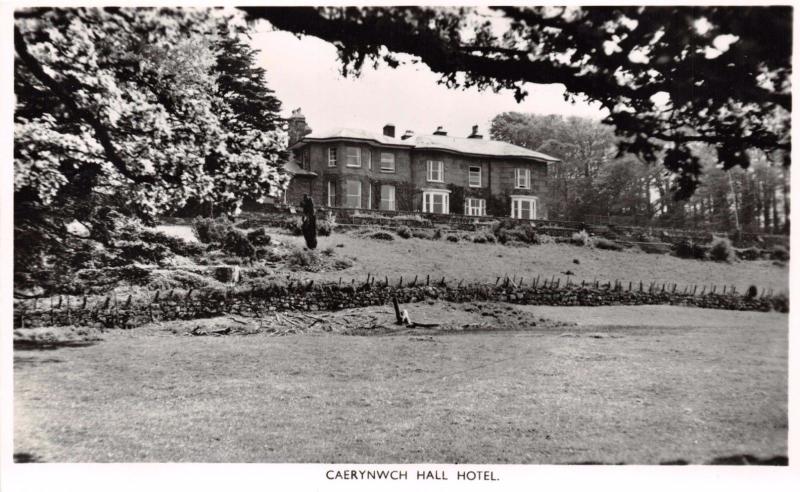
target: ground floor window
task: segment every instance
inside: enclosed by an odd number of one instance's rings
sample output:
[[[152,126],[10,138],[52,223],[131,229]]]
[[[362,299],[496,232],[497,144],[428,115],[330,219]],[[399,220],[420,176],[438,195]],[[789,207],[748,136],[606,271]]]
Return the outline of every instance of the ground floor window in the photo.
[[[475,216],[486,216],[486,200],[478,198],[467,198],[465,201],[465,205],[464,207],[466,215]]]
[[[354,208],[356,209],[361,208],[361,181],[357,180],[346,180],[346,193],[345,208]]]
[[[435,191],[431,190],[429,191],[423,191],[423,211],[428,213],[449,214],[449,191],[445,190],[437,190]]]
[[[538,199],[534,197],[524,196],[512,196],[511,209],[511,217],[515,218],[533,220],[537,219],[537,207]]]
[[[395,189],[395,185],[381,185],[380,190],[380,210],[385,210],[392,211],[396,210]]]
[[[327,207],[335,207],[336,189],[336,183],[333,181],[327,181]]]

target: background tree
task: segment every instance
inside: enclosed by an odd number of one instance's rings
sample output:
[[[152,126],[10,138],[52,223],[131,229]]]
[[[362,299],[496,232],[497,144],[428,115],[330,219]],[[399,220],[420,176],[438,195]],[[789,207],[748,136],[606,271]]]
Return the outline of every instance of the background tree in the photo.
[[[725,169],[750,165],[750,148],[778,154],[787,167],[790,145],[792,7],[630,7],[493,7],[488,9],[399,7],[395,8],[243,8],[252,19],[265,18],[279,29],[316,36],[337,45],[345,72],[357,73],[366,61],[383,59],[392,67],[402,62],[395,53],[408,53],[429,66],[447,85],[513,90],[518,101],[526,96],[525,83],[564,84],[569,97],[582,96],[599,103],[610,112],[605,121],[615,127],[620,151],[636,154],[648,163],[658,159],[676,178],[670,181],[677,198],[688,198],[697,188],[702,168],[690,142],[707,143]]]
[[[277,120],[278,105],[263,85],[263,72],[247,72],[247,64],[253,62],[253,53],[237,42],[239,34],[218,27],[226,22],[210,10],[108,8],[104,9],[30,9],[17,11],[15,18],[15,264],[15,284],[23,284],[27,274],[40,271],[66,272],[86,262],[81,248],[101,248],[112,256],[120,221],[136,219],[152,224],[157,216],[185,205],[188,199],[212,199],[233,212],[245,197],[259,199],[279,193],[288,180],[279,167],[287,139]],[[255,95],[254,108],[246,108],[243,99]],[[83,225],[77,232],[64,226],[75,221]],[[243,74],[253,75],[249,81],[240,81]],[[267,121],[257,121],[260,113]]]

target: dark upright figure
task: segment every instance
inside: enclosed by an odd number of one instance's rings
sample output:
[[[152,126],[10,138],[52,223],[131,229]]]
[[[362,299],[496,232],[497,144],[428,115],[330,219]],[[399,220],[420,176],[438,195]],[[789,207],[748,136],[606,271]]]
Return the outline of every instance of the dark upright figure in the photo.
[[[308,248],[314,250],[317,245],[317,239],[316,220],[313,201],[308,195],[304,195],[301,204],[303,215],[301,228]]]

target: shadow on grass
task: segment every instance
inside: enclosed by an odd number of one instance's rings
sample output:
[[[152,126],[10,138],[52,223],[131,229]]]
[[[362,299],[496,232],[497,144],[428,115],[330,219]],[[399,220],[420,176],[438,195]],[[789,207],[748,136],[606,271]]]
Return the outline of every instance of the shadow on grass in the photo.
[[[41,458],[34,454],[30,453],[20,452],[22,453],[14,453],[13,457],[14,463],[40,463],[44,461]]]
[[[94,345],[101,340],[93,341],[38,341],[18,340],[14,342],[14,350],[26,351],[29,350],[55,350],[59,348],[76,347],[86,347]]]
[[[15,367],[26,366],[37,366],[49,363],[63,363],[64,360],[56,358],[46,358],[34,356],[15,356],[13,362]]]
[[[788,466],[788,457],[777,455],[770,458],[760,458],[747,454],[741,454],[715,458],[703,464],[708,465],[743,465],[766,466]],[[595,461],[584,461],[582,462],[574,462],[568,463],[574,465],[624,465],[627,463],[621,462],[616,463]],[[683,459],[663,461],[659,465],[688,465],[693,464],[688,461]]]

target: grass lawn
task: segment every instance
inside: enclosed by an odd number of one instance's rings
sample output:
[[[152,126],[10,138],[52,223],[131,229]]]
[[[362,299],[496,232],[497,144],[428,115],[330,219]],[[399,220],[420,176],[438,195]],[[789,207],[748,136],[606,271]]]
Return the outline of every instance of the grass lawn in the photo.
[[[659,306],[630,308],[523,309],[578,324],[558,327],[545,323],[527,331],[375,336],[332,335],[192,337],[173,334],[168,325],[105,333],[105,340],[91,346],[15,351],[15,452],[24,459],[61,462],[337,462],[560,463],[591,462],[659,463],[680,460],[703,464],[722,457],[747,454],[762,458],[787,455],[787,392],[788,316],[774,313],[746,313]],[[424,304],[409,307],[417,318],[430,320],[432,307]],[[430,248],[425,243],[402,242],[402,248]],[[589,258],[602,252],[574,249]],[[523,249],[516,254],[533,254],[537,249]],[[453,255],[460,246],[447,246]],[[350,241],[334,237],[322,241]]]
[[[497,276],[504,275],[522,277],[528,281],[538,275],[542,277],[561,276],[563,282],[567,278],[562,272],[574,272],[573,280],[602,281],[643,282],[676,283],[680,286],[699,285],[735,286],[739,292],[744,292],[750,285],[788,292],[788,266],[774,266],[771,261],[743,261],[732,264],[682,259],[672,256],[596,249],[563,244],[554,244],[524,247],[513,247],[496,244],[453,243],[443,240],[435,241],[416,238],[404,239],[395,236],[395,241],[382,241],[362,238],[354,234],[333,233],[330,237],[319,237],[318,251],[332,246],[337,254],[352,258],[355,265],[343,271],[303,274],[304,278],[336,280],[340,278],[365,278],[368,273],[383,279],[384,274],[395,280],[401,275],[407,280],[419,275],[421,279],[429,274],[437,280],[444,276],[448,278],[494,282]],[[284,242],[304,246],[303,239],[273,230],[270,235]]]

